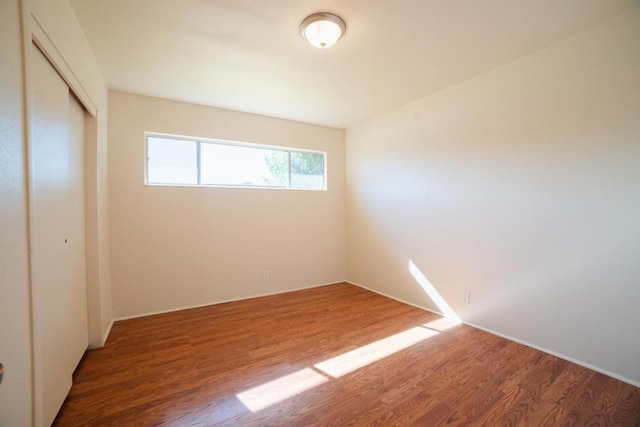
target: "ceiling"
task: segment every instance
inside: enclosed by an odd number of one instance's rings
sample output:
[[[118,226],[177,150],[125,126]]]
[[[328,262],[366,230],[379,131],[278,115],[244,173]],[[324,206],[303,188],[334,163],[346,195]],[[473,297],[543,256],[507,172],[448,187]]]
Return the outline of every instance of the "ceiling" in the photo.
[[[71,0],[110,88],[126,91],[341,128],[345,128],[367,118],[428,95],[536,51],[633,8],[633,0],[248,0]],[[308,14],[326,10],[340,15],[347,23],[347,34],[333,47],[324,51],[311,47],[299,36],[299,24]]]

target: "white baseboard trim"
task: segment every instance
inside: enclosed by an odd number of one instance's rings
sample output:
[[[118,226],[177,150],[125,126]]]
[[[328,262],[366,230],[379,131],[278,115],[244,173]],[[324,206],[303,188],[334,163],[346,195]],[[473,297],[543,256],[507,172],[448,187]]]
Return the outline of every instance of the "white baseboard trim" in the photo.
[[[423,310],[440,316],[445,317],[444,314],[435,310],[424,307],[404,300],[396,297],[365,286],[358,283],[346,280],[346,283],[356,286],[369,291],[380,295],[414,307]]]
[[[606,370],[563,354],[528,342],[478,325],[470,322],[463,321],[463,323],[472,327],[486,332],[515,342],[551,355],[586,368],[605,375],[616,379],[634,386],[640,388],[640,382],[638,382]]]
[[[95,344],[90,344],[87,349],[90,350],[98,349],[104,347],[104,346],[109,335],[112,327],[114,323],[113,319],[109,324],[107,328],[104,332],[99,343]]]
[[[461,319],[462,323],[469,326],[483,331],[534,349],[551,355],[586,368],[613,378],[634,386],[640,388],[640,382],[636,381],[630,379],[590,364],[554,351],[505,334],[478,325]],[[345,282],[397,301],[444,317],[442,313],[435,311],[401,299],[362,285],[348,280]]]
[[[281,291],[259,294],[231,299],[211,302],[195,305],[175,308],[134,315],[115,318],[112,323],[118,321],[129,320],[144,317],[162,314],[191,309],[204,307],[238,301],[282,294],[308,289],[344,283],[349,283],[345,280],[319,284],[307,286]]]

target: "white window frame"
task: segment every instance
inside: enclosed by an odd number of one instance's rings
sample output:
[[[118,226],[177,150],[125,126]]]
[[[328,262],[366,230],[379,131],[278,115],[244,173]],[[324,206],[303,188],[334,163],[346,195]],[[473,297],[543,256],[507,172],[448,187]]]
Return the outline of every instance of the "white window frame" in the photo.
[[[145,147],[144,166],[144,184],[148,186],[189,187],[237,188],[248,189],[269,189],[303,191],[327,191],[327,152],[315,150],[271,145],[227,140],[184,136],[154,132],[144,132]],[[286,152],[288,161],[288,173],[287,186],[267,186],[245,185],[207,184],[203,184],[201,180],[201,144],[210,144],[263,149]],[[196,150],[197,184],[170,183],[154,183],[148,181],[148,166],[149,162],[148,147],[148,141],[150,137],[169,139],[180,141],[188,141],[196,143]],[[301,188],[291,188],[291,153],[314,153],[323,155],[323,184],[322,188],[313,188],[309,189]]]

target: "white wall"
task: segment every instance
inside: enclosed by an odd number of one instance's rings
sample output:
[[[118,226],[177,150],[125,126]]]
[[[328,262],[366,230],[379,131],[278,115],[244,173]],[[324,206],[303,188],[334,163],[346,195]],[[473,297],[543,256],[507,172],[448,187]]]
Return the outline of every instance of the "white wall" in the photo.
[[[0,363],[3,363],[6,371],[0,389],[0,426],[31,426],[31,373],[29,295],[25,180],[26,179],[23,125],[23,78],[19,5],[18,0],[3,0],[0,4],[0,79]]]
[[[289,290],[345,280],[344,144],[344,132],[340,130],[243,113],[112,91],[110,97],[109,149],[111,254],[114,312],[117,317],[132,316]],[[318,191],[144,186],[144,135],[145,131],[321,150],[328,152],[328,191]],[[270,271],[270,282],[262,282],[262,272]]]
[[[348,129],[346,136],[347,180],[348,280],[430,309],[439,310],[407,270],[411,260],[463,320],[569,357],[640,385],[640,188],[640,11],[636,9],[542,51],[451,88]],[[471,291],[471,305],[461,304],[462,290]]]

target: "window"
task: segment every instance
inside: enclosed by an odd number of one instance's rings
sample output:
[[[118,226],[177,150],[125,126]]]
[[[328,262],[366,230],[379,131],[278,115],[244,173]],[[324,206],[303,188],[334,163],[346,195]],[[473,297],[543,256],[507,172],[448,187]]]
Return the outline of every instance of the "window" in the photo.
[[[242,187],[279,188],[314,190],[325,190],[326,153],[320,152],[216,140],[209,140],[151,134],[146,134],[146,151],[147,155],[146,174],[146,184],[159,185],[219,186]]]

